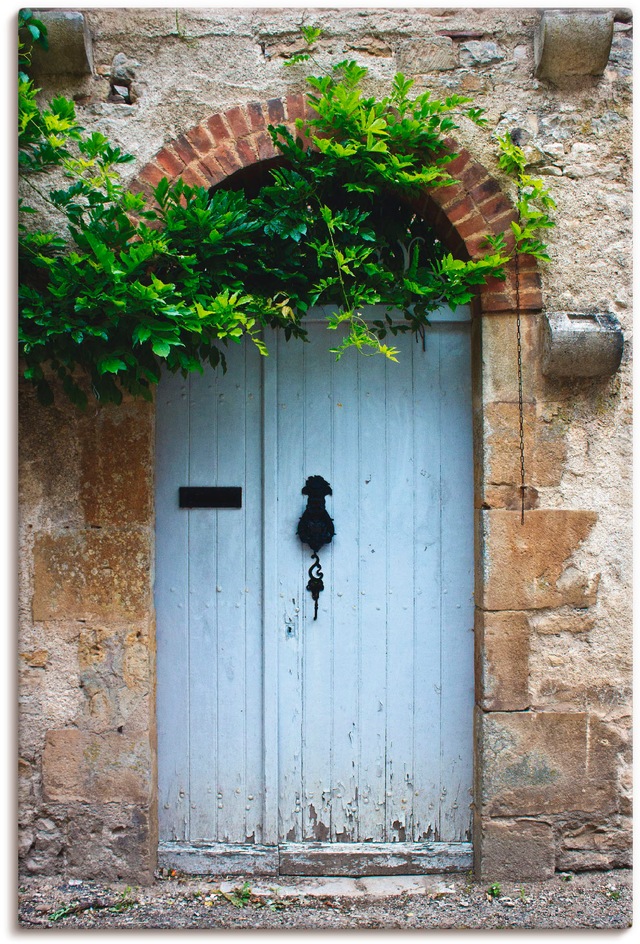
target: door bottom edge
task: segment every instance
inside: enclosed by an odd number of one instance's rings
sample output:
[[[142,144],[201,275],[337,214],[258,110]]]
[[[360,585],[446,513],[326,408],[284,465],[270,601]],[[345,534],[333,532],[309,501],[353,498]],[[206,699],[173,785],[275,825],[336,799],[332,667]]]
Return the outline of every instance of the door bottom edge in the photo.
[[[274,845],[240,844],[197,841],[176,840],[160,842],[158,849],[158,867],[193,875],[220,874],[231,875],[336,876],[401,875],[465,872],[472,868],[472,844],[467,842],[323,843],[319,842],[297,843],[288,842]]]

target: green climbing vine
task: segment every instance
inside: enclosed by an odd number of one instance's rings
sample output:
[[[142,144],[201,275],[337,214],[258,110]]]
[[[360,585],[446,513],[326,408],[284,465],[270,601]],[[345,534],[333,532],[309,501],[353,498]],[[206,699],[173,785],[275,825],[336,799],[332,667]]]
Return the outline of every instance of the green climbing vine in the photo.
[[[268,183],[252,194],[219,186],[210,190],[162,180],[154,191],[154,203],[126,190],[118,170],[132,159],[97,132],[88,133],[79,125],[72,101],[59,96],[43,107],[28,74],[31,45],[46,42],[46,27],[27,10],[20,13],[19,158],[24,187],[35,198],[21,203],[20,245],[19,340],[24,376],[36,385],[41,402],[52,402],[54,377],[73,401],[83,407],[89,393],[103,402],[120,402],[124,391],[148,398],[164,364],[171,371],[201,370],[204,363],[224,366],[224,349],[247,336],[266,354],[269,328],[280,328],[287,338],[305,339],[304,317],[312,305],[330,305],[328,328],[336,333],[332,348],[339,357],[350,347],[396,359],[392,338],[399,332],[425,333],[433,309],[467,303],[488,276],[502,277],[510,256],[503,234],[490,239],[483,257],[466,262],[447,253],[429,224],[409,208],[415,192],[452,183],[446,167],[454,157],[442,143],[461,118],[484,124],[482,110],[471,106],[470,99],[453,94],[441,102],[426,91],[411,98],[413,82],[398,73],[387,96],[377,99],[362,90],[368,71],[350,60],[335,65],[325,74],[307,77],[315,117],[299,124],[295,135],[282,125],[269,128],[281,158]],[[544,186],[526,176],[523,152],[503,138],[499,164],[518,179],[520,224],[514,224],[515,249],[548,258],[538,231],[552,223],[547,213],[553,204]],[[304,36],[310,51],[291,58],[292,65],[311,59],[319,31],[308,27]],[[388,313],[376,322],[364,321],[363,307],[383,305]],[[49,214],[50,228],[38,227],[36,211],[44,207]],[[64,186],[51,187],[49,172],[63,173]]]

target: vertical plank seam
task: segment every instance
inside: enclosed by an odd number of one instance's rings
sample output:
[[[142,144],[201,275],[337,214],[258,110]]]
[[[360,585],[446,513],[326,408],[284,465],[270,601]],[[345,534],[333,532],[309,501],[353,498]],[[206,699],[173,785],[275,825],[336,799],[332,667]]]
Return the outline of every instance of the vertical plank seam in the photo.
[[[442,819],[443,751],[442,697],[443,689],[443,596],[444,574],[443,547],[443,486],[442,463],[443,437],[443,415],[442,402],[443,398],[442,381],[442,332],[438,330],[438,422],[440,445],[438,452],[439,467],[438,472],[438,506],[439,568],[440,572],[439,589],[439,689],[438,694],[439,764],[437,822],[438,833],[435,839],[440,840],[442,835]]]
[[[416,827],[415,797],[416,787],[416,695],[417,687],[416,683],[417,669],[417,592],[418,588],[416,584],[417,562],[417,487],[416,436],[416,380],[415,361],[420,355],[418,345],[414,343],[412,347],[412,355],[410,360],[411,378],[411,408],[413,488],[412,501],[412,564],[413,584],[412,605],[413,632],[412,643],[413,648],[412,669],[412,744],[411,757],[412,761],[411,780],[411,835],[414,841],[418,839]]]
[[[392,791],[391,779],[389,769],[389,625],[389,615],[390,570],[389,561],[390,546],[389,523],[389,515],[385,514],[385,521],[385,787],[383,833],[383,842],[391,841],[389,826],[391,815],[390,795]],[[388,409],[387,364],[384,363],[384,418],[385,428],[384,494],[389,496],[389,422]]]
[[[189,763],[187,773],[187,812],[183,829],[191,840],[191,814],[190,810],[191,790],[191,675],[191,596],[190,592],[191,576],[191,511],[187,511],[187,584],[186,615],[187,637],[187,664],[188,668],[187,689],[187,712],[188,716],[187,731]],[[189,446],[187,456],[187,474],[189,485],[191,485],[191,377],[190,373],[187,379],[187,419],[188,441]]]

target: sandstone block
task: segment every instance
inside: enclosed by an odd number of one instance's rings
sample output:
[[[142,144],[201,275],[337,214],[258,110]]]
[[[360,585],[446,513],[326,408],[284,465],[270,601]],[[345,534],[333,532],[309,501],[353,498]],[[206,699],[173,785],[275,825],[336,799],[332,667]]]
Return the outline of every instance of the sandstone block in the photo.
[[[50,802],[121,803],[148,804],[151,793],[151,764],[149,746],[144,738],[131,739],[117,733],[98,735],[76,729],[61,729],[47,731],[42,763],[43,789],[46,800]]]
[[[527,484],[537,488],[559,484],[563,473],[566,459],[565,425],[559,420],[543,421],[542,414],[547,414],[547,406],[524,404],[525,467]],[[518,403],[502,403],[486,403],[483,410],[485,453],[484,454],[486,482],[495,486],[520,482],[519,419]]]
[[[518,403],[517,348],[517,328],[515,315],[508,313],[484,314],[481,320],[482,338],[482,378],[483,398],[486,403],[497,401]],[[538,379],[539,369],[538,365],[540,341],[537,315],[529,314],[521,316],[523,378],[523,393],[525,401],[530,402],[534,401],[539,387]]]
[[[532,628],[537,634],[588,633],[595,625],[595,618],[579,610],[571,610],[567,612],[555,613],[534,614],[530,620]]]
[[[494,64],[505,59],[505,51],[494,42],[472,40],[462,45],[461,50],[461,60],[464,65],[472,67]]]
[[[529,704],[528,680],[529,676],[529,637],[531,632],[527,615],[520,612],[505,612],[497,613],[476,611],[477,630],[484,644],[478,648],[479,670],[477,682],[477,696],[479,703],[485,710],[504,711],[526,709]]]
[[[151,600],[150,569],[151,550],[149,534],[144,530],[112,531],[93,529],[84,531],[38,535],[35,541],[33,615],[34,620],[84,619],[101,619],[113,622],[141,619],[148,615]]]
[[[513,610],[538,609],[566,605],[588,605],[590,580],[573,568],[574,574],[563,580],[570,556],[588,536],[597,518],[596,512],[565,510],[533,510],[526,513],[523,525],[518,512],[497,509],[481,512],[482,556],[481,564],[483,585],[480,605],[486,610]]]
[[[484,763],[482,774],[482,807],[484,816],[499,817],[529,816],[574,811],[609,813],[618,807],[618,757],[621,746],[620,739],[614,729],[588,713],[519,712],[515,713],[492,713],[480,717],[480,734]]]
[[[484,881],[509,880],[543,881],[552,877],[555,870],[555,847],[552,827],[548,823],[525,820],[490,821],[483,824],[480,840],[480,861],[479,878]]]
[[[145,525],[151,523],[153,512],[153,413],[148,403],[136,403],[100,411],[96,421],[82,439],[80,496],[87,525],[109,525],[121,528],[133,524]]]

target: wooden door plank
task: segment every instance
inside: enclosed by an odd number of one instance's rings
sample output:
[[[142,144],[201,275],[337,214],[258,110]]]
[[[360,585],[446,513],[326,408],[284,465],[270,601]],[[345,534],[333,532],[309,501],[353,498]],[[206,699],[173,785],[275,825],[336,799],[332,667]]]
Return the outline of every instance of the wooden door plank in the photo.
[[[158,866],[167,869],[175,869],[179,872],[195,875],[263,875],[274,876],[278,874],[279,860],[278,847],[273,845],[194,842],[189,843],[164,841],[159,844],[158,855]]]
[[[467,325],[447,325],[442,340],[446,353],[446,367],[441,380],[442,399],[448,420],[442,424],[442,466],[441,513],[443,540],[442,575],[442,759],[443,785],[447,792],[441,815],[441,838],[463,840],[470,837],[473,743],[473,631],[474,619],[473,590],[474,555],[473,544],[473,482],[470,333]]]
[[[361,876],[368,875],[420,874],[468,871],[472,866],[472,851],[470,843],[411,843],[393,842],[389,843],[289,843],[280,845],[279,859],[281,875]]]
[[[336,735],[330,720],[332,699],[332,653],[335,642],[333,627],[335,599],[335,570],[332,564],[335,547],[333,543],[322,548],[319,553],[325,588],[319,597],[318,618],[314,620],[314,603],[310,593],[304,588],[301,611],[300,634],[302,649],[302,815],[301,819],[302,839],[328,838],[330,831],[330,813],[337,798],[332,792],[331,765]],[[335,481],[332,445],[332,364],[336,358],[329,351],[332,342],[323,323],[309,323],[309,343],[303,346],[302,378],[303,394],[303,455],[304,473],[297,485],[295,499],[301,512],[307,500],[300,492],[308,476],[320,475],[340,492],[341,483]],[[312,561],[310,547],[303,545],[303,575],[305,587]],[[282,536],[282,543],[300,543],[294,531]],[[331,516],[335,515],[332,496],[326,496],[326,507]],[[290,499],[285,492],[280,498],[286,503]],[[290,480],[292,493],[296,483]]]
[[[275,438],[277,442],[277,495],[275,505],[277,510],[276,531],[278,566],[277,608],[279,712],[278,716],[279,837],[298,840],[302,839],[302,818],[303,748],[302,737],[303,634],[301,614],[306,606],[305,595],[306,572],[309,565],[307,552],[296,537],[297,522],[304,507],[304,498],[300,493],[305,481],[303,422],[303,345],[294,341],[288,344],[280,335],[277,340],[277,397]]]
[[[267,719],[263,683],[264,622],[263,565],[263,440],[262,363],[265,359],[253,343],[248,343],[246,351],[245,389],[245,420],[246,424],[244,486],[243,503],[244,509],[245,579],[248,592],[244,594],[245,620],[246,735],[246,839],[255,843],[265,843],[265,784],[266,776],[264,766],[265,745],[264,738]],[[278,836],[274,833],[270,840],[275,843]]]
[[[263,740],[264,798],[262,841],[276,845],[279,837],[279,722],[280,680],[279,660],[280,656],[280,607],[277,486],[278,448],[277,436],[278,422],[278,404],[277,371],[274,355],[262,358],[262,416],[261,457],[263,482],[262,489],[262,524],[254,534],[262,536],[262,666],[263,722],[261,727]],[[277,349],[277,341],[273,337],[273,348]]]
[[[189,662],[188,589],[188,513],[178,507],[178,486],[188,483],[189,465],[189,435],[175,436],[175,430],[189,430],[188,382],[179,376],[166,373],[162,376],[157,395],[156,454],[157,465],[155,507],[157,552],[155,574],[155,602],[157,618],[157,715],[159,764],[158,771],[159,836],[164,839],[184,839],[188,837],[189,753]],[[182,680],[182,684],[176,685],[176,679]]]
[[[214,509],[202,508],[182,512],[189,520],[188,570],[189,574],[189,698],[190,702],[189,725],[190,756],[189,761],[190,786],[189,797],[191,839],[216,839],[218,834],[217,767],[218,695],[217,688],[218,638],[217,597],[214,592],[217,581],[217,514]],[[190,466],[189,485],[197,486],[218,484],[216,463],[217,417],[216,403],[219,392],[219,374],[208,368],[203,375],[191,375],[189,381],[190,410],[189,415]],[[176,675],[175,684],[179,688],[184,682]]]
[[[413,438],[413,338],[404,336],[396,339],[401,363],[386,363],[386,409],[387,513],[386,517],[388,570],[387,587],[387,734],[386,775],[388,840],[405,841],[413,837],[414,749],[414,632],[415,508]]]
[[[360,798],[359,839],[379,842],[387,839],[386,752],[386,730],[388,697],[386,656],[387,636],[387,587],[388,565],[385,521],[387,512],[387,479],[384,411],[385,365],[383,357],[363,358],[357,359],[359,412],[358,417],[357,522],[358,560],[358,608],[360,649],[359,734],[359,766]]]
[[[208,589],[215,597],[218,626],[218,657],[217,678],[218,700],[217,781],[219,814],[217,840],[242,843],[246,836],[246,808],[247,802],[246,779],[246,600],[251,591],[247,583],[245,564],[246,555],[245,500],[241,509],[221,509],[217,511],[216,583]],[[227,372],[219,378],[217,402],[216,473],[218,485],[245,483],[246,468],[245,387],[245,345],[231,345],[227,353]]]
[[[440,333],[432,328],[428,333],[424,352],[420,347],[414,347],[414,418],[413,422],[416,501],[415,506],[415,586],[416,594],[414,758],[414,811],[413,840],[438,840],[440,799],[440,729],[441,695],[440,651],[441,639],[441,528],[440,511],[441,461]]]

